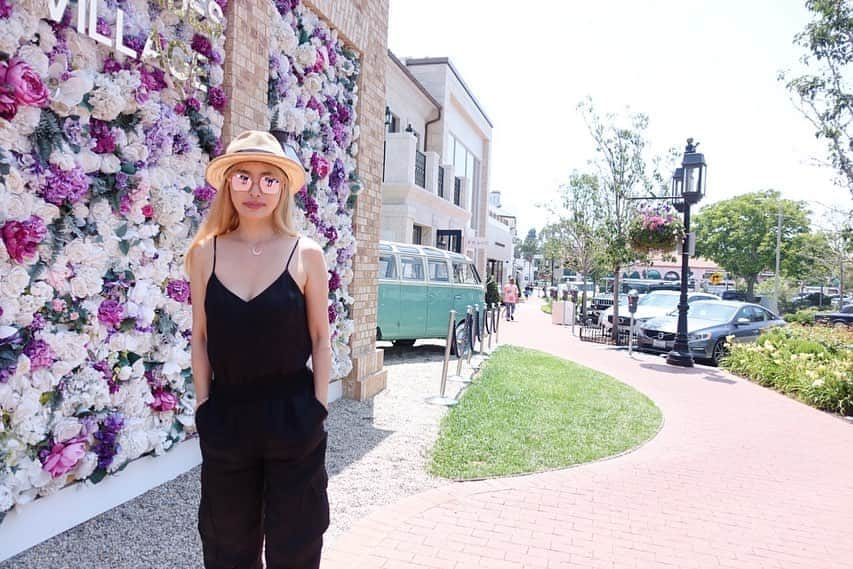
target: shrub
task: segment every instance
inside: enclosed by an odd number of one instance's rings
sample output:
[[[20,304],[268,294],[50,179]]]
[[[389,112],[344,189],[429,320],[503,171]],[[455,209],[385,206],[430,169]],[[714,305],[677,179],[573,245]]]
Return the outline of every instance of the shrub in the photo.
[[[496,282],[493,276],[489,275],[487,278],[486,285],[485,299],[486,303],[490,306],[494,304],[500,304],[501,299],[499,290]]]
[[[760,384],[798,398],[808,404],[820,409],[846,415],[853,415],[853,332],[823,327],[809,327],[795,324],[784,328],[775,328],[762,335],[755,344],[732,344],[728,355],[722,362],[723,367]]]
[[[793,313],[785,314],[783,317],[786,322],[806,325],[810,325],[814,323],[814,315],[819,311],[816,309],[804,309]]]

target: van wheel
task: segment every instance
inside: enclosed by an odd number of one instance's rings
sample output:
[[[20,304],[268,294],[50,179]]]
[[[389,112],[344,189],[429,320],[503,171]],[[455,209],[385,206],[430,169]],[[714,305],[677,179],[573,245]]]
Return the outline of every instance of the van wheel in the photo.
[[[466,344],[464,336],[465,330],[465,321],[463,320],[456,325],[455,333],[456,341],[451,347],[452,355],[459,357],[466,357],[468,352],[468,347]]]
[[[413,347],[416,340],[412,339],[400,339],[398,340],[392,340],[394,347]]]

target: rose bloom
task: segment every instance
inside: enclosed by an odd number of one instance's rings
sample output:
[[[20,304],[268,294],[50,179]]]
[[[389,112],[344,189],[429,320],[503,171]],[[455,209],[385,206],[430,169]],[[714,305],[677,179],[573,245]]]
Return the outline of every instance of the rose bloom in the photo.
[[[54,444],[50,452],[43,465],[43,469],[49,473],[54,478],[67,474],[83,457],[86,453],[83,441],[70,441],[66,444],[58,443]]]
[[[48,102],[49,93],[45,85],[37,73],[24,61],[18,58],[13,58],[7,62],[0,63],[0,75],[5,76],[2,82],[11,86],[18,103],[29,106],[42,107]]]

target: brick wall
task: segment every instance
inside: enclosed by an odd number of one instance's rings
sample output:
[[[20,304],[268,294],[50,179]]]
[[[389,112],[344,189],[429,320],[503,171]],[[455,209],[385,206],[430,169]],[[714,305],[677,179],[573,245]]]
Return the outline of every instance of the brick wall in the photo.
[[[226,14],[227,24],[224,71],[224,84],[229,103],[224,112],[223,141],[226,145],[236,135],[245,130],[254,129],[267,130],[267,89],[269,73],[269,28],[274,8],[269,0],[241,0],[237,2],[229,2]]]
[[[365,399],[385,388],[386,374],[383,368],[382,351],[376,349],[375,342],[376,323],[379,223],[381,215],[381,188],[383,156],[386,58],[389,0],[306,0],[306,5],[337,29],[341,37],[360,53],[362,66],[359,81],[358,122],[360,127],[359,152],[357,158],[358,172],[364,184],[364,188],[358,197],[353,222],[358,246],[353,268],[355,276],[349,292],[355,300],[351,315],[356,323],[350,344],[353,360],[353,371],[344,380],[343,391],[346,398]]]

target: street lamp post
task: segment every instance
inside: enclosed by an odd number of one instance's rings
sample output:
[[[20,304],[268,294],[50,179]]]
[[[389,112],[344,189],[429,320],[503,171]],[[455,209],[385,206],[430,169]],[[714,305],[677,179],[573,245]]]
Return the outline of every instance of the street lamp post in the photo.
[[[688,342],[687,315],[689,308],[687,297],[690,249],[690,207],[704,198],[707,166],[703,155],[695,150],[699,143],[694,144],[693,139],[688,137],[681,168],[677,168],[673,176],[672,189],[672,198],[676,209],[683,211],[684,219],[685,238],[682,244],[682,265],[680,295],[678,307],[678,319],[677,332],[673,349],[667,356],[667,364],[685,367],[692,367],[694,362],[690,350]]]

